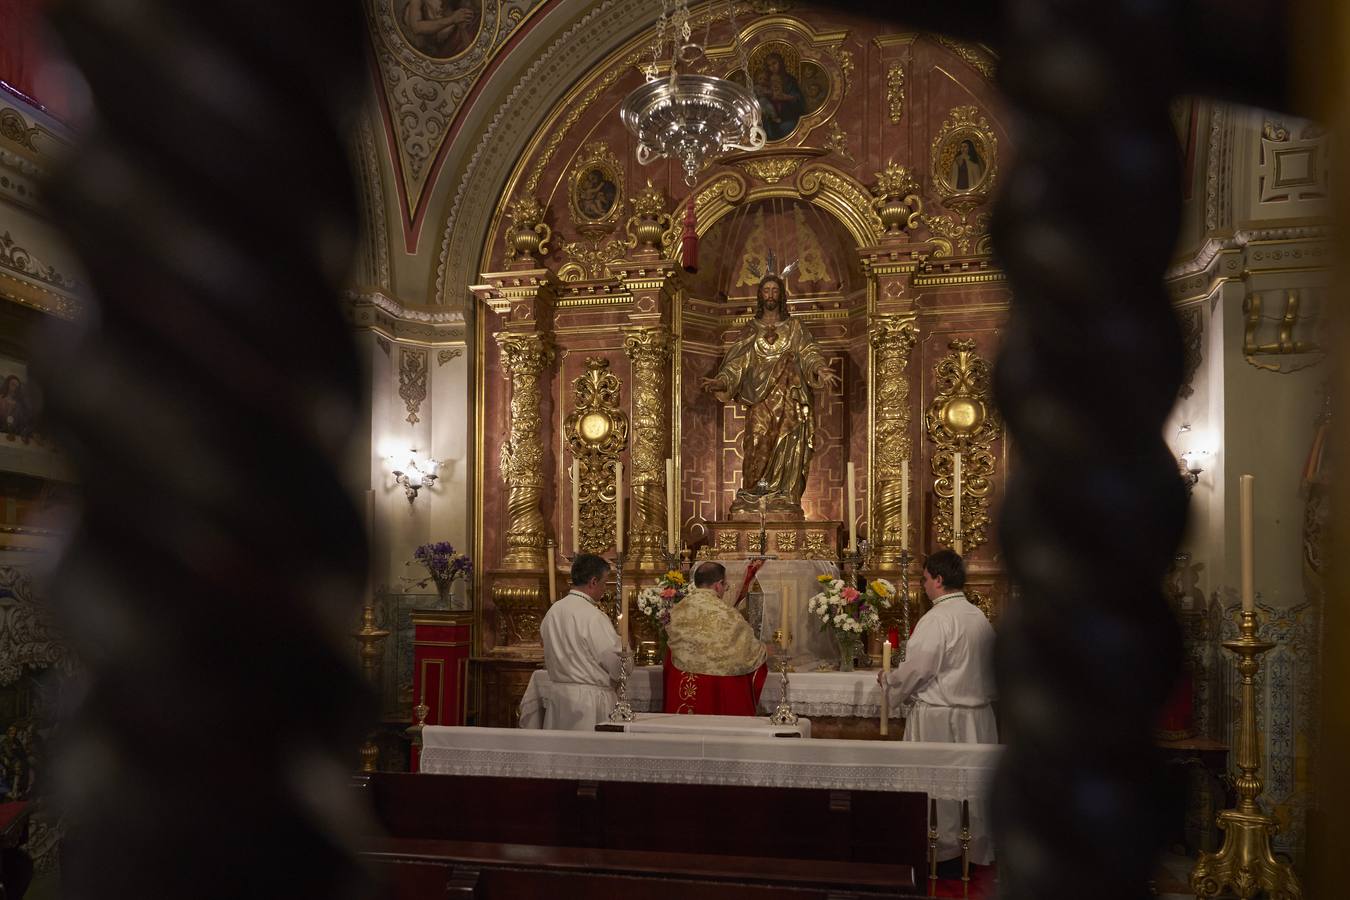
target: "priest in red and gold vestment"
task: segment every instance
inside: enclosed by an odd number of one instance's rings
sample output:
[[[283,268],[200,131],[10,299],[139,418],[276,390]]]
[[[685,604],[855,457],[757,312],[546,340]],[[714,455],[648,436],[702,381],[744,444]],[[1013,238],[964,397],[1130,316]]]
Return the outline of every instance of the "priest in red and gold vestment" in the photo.
[[[727,587],[725,567],[713,561],[696,564],[693,574],[693,588],[671,610],[667,631],[670,653],[666,661],[664,677],[664,711],[668,713],[727,715],[755,715],[761,690],[767,673],[766,650],[744,618],[723,599]]]

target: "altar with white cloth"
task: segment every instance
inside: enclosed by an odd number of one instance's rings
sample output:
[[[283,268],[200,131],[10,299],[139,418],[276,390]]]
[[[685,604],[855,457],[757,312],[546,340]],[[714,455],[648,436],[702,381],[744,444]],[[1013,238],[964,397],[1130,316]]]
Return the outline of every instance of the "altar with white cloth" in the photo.
[[[789,674],[791,704],[796,714],[806,717],[840,717],[876,719],[880,716],[881,692],[876,679],[876,670],[849,673],[808,671]],[[662,666],[643,666],[634,668],[627,681],[627,698],[635,711],[657,713],[663,712]],[[547,670],[533,671],[521,705],[520,724],[522,728],[542,728],[543,710],[549,702],[551,683]],[[781,677],[772,671],[766,681],[759,703],[759,711],[767,716],[773,712],[781,696]]]
[[[1003,748],[999,745],[877,742],[828,739],[795,740],[715,734],[579,732],[460,726],[427,726],[422,729],[421,773],[435,774],[610,781],[792,787],[927,793],[930,798],[948,800],[978,800],[986,795]]]

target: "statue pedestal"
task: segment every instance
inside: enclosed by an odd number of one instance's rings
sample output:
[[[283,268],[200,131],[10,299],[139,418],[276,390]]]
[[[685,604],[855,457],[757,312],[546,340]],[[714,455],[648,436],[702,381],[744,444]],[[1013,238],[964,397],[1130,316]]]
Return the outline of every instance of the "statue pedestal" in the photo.
[[[773,521],[771,515],[766,515],[764,529],[767,547],[760,548],[760,524],[757,514],[752,521],[718,521],[706,523],[708,541],[700,550],[700,558],[728,559],[743,558],[761,553],[783,559],[810,559],[836,561],[839,557],[840,538],[844,523],[837,521]]]

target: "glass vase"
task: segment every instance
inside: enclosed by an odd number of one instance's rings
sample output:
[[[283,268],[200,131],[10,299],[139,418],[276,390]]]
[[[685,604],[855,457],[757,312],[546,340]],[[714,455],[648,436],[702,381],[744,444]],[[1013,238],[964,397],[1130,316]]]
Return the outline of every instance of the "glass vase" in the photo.
[[[836,631],[834,635],[839,654],[839,672],[853,672],[855,668],[855,661],[862,651],[862,635],[854,632]]]

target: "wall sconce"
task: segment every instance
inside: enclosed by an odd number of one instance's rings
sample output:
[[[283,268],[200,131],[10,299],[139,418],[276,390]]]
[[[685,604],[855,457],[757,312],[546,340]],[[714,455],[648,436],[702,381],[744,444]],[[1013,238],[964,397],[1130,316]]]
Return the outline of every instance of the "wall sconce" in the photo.
[[[1203,470],[1202,457],[1207,454],[1203,451],[1190,450],[1182,454],[1178,459],[1179,469],[1189,496],[1197,482]]]
[[[404,487],[409,504],[413,503],[422,487],[431,485],[437,478],[435,471],[439,464],[435,459],[427,458],[419,462],[416,449],[409,451],[408,461],[402,470],[392,470],[396,483]]]

